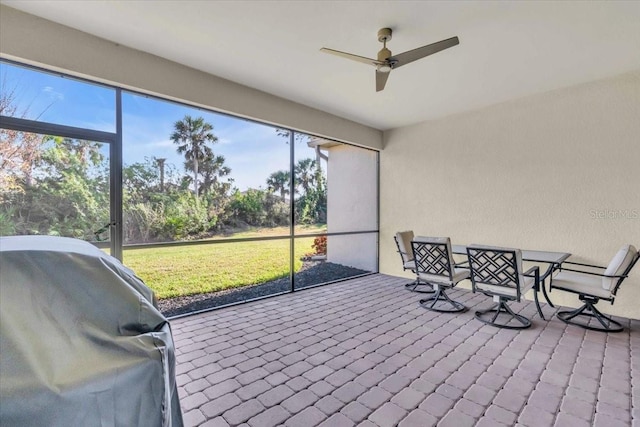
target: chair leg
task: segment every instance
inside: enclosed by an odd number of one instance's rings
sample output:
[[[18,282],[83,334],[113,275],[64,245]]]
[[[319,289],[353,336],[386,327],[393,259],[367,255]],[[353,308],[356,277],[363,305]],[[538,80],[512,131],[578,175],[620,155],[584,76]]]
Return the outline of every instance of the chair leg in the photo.
[[[463,304],[456,301],[450,299],[446,292],[441,286],[435,285],[434,288],[435,293],[434,295],[419,301],[420,305],[426,309],[433,311],[446,313],[459,312],[465,311],[468,309]],[[445,303],[453,308],[448,309],[444,308],[440,305],[436,306],[437,303]]]
[[[475,317],[482,322],[489,325],[501,328],[510,329],[525,329],[531,326],[530,320],[521,315],[514,313],[505,301],[502,299],[489,308],[484,310],[479,310],[475,312]],[[504,314],[508,315],[508,320],[505,322],[497,322],[498,318],[500,314]],[[485,315],[489,314],[494,313],[490,320],[487,319]],[[509,324],[515,319],[519,324]]]
[[[595,306],[598,301],[599,300],[583,297],[579,298],[586,303],[577,309],[564,311],[559,311],[556,316],[562,321],[568,324],[572,324],[590,330],[606,332],[620,332],[623,330],[623,326],[618,322],[600,312]],[[590,321],[591,318],[595,318],[603,326],[601,327],[592,325]],[[575,320],[572,320],[578,316],[583,316],[587,318],[585,323]]]
[[[429,283],[420,281],[417,277],[415,281],[405,284],[405,288],[411,291],[411,292],[422,293],[426,293],[430,294],[434,293],[433,286]],[[418,287],[419,286],[424,287],[420,289],[417,289]]]

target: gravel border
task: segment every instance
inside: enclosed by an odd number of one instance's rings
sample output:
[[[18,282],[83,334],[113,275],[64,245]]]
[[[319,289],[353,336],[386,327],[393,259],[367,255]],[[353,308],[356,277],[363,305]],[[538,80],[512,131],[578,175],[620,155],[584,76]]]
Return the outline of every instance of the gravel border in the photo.
[[[248,286],[215,292],[159,300],[158,304],[161,312],[167,317],[177,316],[248,300],[270,295],[290,291],[290,285],[289,278],[287,277],[261,284]],[[371,272],[329,262],[305,261],[300,271],[295,274],[296,290],[324,283],[369,273]]]

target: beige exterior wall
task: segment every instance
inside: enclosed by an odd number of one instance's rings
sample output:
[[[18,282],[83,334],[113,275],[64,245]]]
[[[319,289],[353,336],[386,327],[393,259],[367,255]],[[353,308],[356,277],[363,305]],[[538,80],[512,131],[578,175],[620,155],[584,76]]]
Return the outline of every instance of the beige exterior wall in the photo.
[[[413,229],[417,235],[451,236],[453,244],[479,243],[532,249],[571,252],[577,261],[606,265],[623,244],[640,245],[640,189],[638,173],[640,162],[640,70],[625,75],[534,96],[438,120],[385,132],[384,148],[381,154],[381,207],[380,272],[404,276],[392,236],[398,230]],[[640,266],[636,266],[630,278],[622,285],[614,306],[602,301],[598,305],[603,311],[640,319]],[[553,291],[552,300],[564,305],[578,305],[577,296]]]
[[[335,232],[376,230],[378,226],[377,221],[377,152],[346,145],[339,145],[329,148],[329,159],[327,163],[327,229],[329,233]],[[327,259],[331,262],[372,271],[377,271],[377,235],[373,234],[368,235],[329,236],[327,240]]]
[[[91,35],[0,5],[0,54],[2,58],[10,59],[141,92],[262,121],[325,137],[373,148],[381,149],[382,137],[381,131],[232,82],[155,56],[107,41]]]

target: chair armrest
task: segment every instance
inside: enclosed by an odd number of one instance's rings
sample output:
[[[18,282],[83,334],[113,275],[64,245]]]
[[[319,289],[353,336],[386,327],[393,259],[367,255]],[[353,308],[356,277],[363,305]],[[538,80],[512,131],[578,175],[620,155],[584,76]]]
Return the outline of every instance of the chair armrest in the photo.
[[[594,265],[590,264],[567,261],[564,261],[563,264],[569,264],[582,266],[594,268],[597,268],[605,270],[608,267]]]
[[[535,265],[529,269],[522,274],[523,276],[532,277],[538,282],[540,281],[540,269],[541,268],[536,265]]]
[[[454,264],[454,267],[460,267],[469,268],[469,262],[470,261],[467,260],[457,263]]]
[[[530,269],[523,273],[524,276],[531,277],[538,277],[539,279],[539,266],[534,266],[530,268]]]
[[[525,272],[523,274],[524,276],[529,277],[533,277],[534,281],[533,288],[537,296],[537,293],[540,289],[540,277],[539,266],[533,266]]]
[[[573,269],[565,268],[561,268],[562,271],[569,271],[584,274],[602,277],[607,278],[625,278],[629,276],[627,275],[606,275],[604,274],[585,271]]]

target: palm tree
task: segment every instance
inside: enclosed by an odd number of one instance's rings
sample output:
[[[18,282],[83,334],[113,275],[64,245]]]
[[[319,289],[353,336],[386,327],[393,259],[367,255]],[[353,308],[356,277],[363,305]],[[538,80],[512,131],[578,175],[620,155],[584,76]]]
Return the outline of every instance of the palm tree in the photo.
[[[266,182],[269,189],[274,192],[279,192],[282,199],[284,201],[286,196],[289,192],[290,172],[281,170],[273,173],[268,177]]]
[[[203,178],[203,182],[201,187],[201,191],[203,194],[209,191],[213,188],[214,190],[218,188],[219,184],[219,178],[223,178],[227,176],[231,173],[231,169],[227,166],[224,165],[225,160],[224,156],[218,155],[220,156],[208,157],[202,160],[200,166],[200,171]]]
[[[302,187],[305,193],[308,193],[310,187],[314,184],[315,180],[315,176],[314,172],[316,168],[316,161],[310,158],[299,160],[294,169],[296,179]]]
[[[205,121],[202,117],[194,119],[187,114],[182,120],[178,121],[174,124],[174,131],[171,135],[170,139],[178,146],[177,150],[179,154],[184,154],[186,161],[190,163],[189,169],[193,172],[194,190],[195,194],[199,195],[198,181],[199,165],[205,158],[213,158],[213,151],[207,144],[214,144],[219,140],[213,133],[213,126]]]

